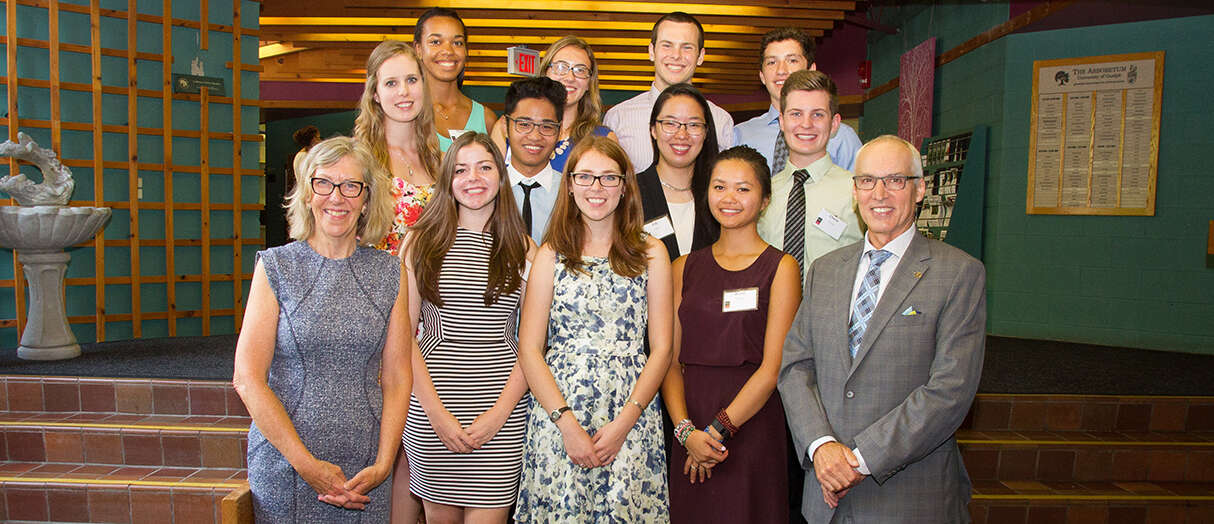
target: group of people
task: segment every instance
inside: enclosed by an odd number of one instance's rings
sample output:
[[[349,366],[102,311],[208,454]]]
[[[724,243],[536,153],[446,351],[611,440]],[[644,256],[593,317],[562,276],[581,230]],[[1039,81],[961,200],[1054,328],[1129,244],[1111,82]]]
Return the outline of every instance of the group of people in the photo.
[[[813,40],[797,29],[772,30],[760,43],[759,77],[772,97],[769,112],[739,125],[689,83],[704,57],[703,27],[685,12],[670,13],[654,23],[649,51],[656,75],[651,89],[602,113],[595,53],[583,39],[568,35],[552,44],[541,59],[540,76],[511,83],[501,117],[459,92],[469,33],[456,11],[434,7],[418,18],[412,43],[386,40],[371,53],[352,138],[336,137],[314,143],[300,159],[287,205],[291,244],[259,252],[236,353],[234,384],[252,418],[248,447],[249,481],[259,522],[373,521],[425,522],[789,522],[788,457],[806,472],[801,512],[811,522],[958,522],[968,520],[969,483],[953,435],[974,396],[982,363],[985,317],[983,266],[962,252],[917,234],[913,220],[924,190],[920,156],[912,144],[888,135],[865,144],[840,120],[835,84],[814,68]]]

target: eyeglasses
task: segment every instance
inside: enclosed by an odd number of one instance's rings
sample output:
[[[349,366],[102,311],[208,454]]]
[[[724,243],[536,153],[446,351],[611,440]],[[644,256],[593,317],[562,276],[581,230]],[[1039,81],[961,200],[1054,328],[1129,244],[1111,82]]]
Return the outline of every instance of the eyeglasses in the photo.
[[[538,122],[533,121],[529,119],[517,119],[507,116],[506,117],[509,121],[513,123],[513,127],[516,132],[523,135],[530,134],[532,130],[538,128],[541,135],[548,136],[554,136],[558,134],[561,127],[560,123],[546,120]]]
[[[871,190],[875,188],[878,181],[883,182],[887,190],[898,191],[905,189],[908,180],[922,178],[921,176],[889,175],[881,177],[877,177],[869,175],[858,175],[853,177],[854,184],[856,189],[865,190]]]
[[[606,188],[619,186],[623,181],[623,176],[619,174],[613,174],[595,175],[588,173],[579,173],[575,172],[570,175],[573,183],[579,186],[592,186],[596,179],[602,187]]]
[[[571,72],[575,78],[582,79],[588,79],[592,71],[589,66],[582,64],[572,65],[564,61],[556,61],[548,65],[548,73],[559,77]]]
[[[688,122],[681,122],[671,119],[658,119],[657,122],[662,132],[669,135],[674,135],[681,129],[686,129],[686,133],[690,136],[702,136],[706,131],[707,125],[703,122],[694,121]]]
[[[323,177],[313,177],[311,180],[311,186],[313,193],[319,196],[327,196],[332,194],[335,188],[337,188],[341,196],[348,198],[355,198],[361,195],[367,184],[359,181],[349,180],[337,184]]]

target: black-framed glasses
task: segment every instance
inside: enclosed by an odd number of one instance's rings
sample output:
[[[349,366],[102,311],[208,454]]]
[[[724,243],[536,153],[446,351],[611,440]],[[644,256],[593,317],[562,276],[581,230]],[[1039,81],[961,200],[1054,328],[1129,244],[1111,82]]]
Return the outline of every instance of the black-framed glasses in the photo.
[[[571,72],[575,78],[582,79],[587,79],[591,74],[591,70],[589,66],[582,64],[572,65],[564,61],[556,61],[549,64],[548,72],[560,77]]]
[[[523,135],[530,134],[532,130],[538,128],[541,135],[548,136],[554,136],[558,134],[561,128],[561,123],[546,120],[537,122],[529,119],[516,119],[506,115],[507,120],[511,122],[516,132]]]
[[[670,135],[674,135],[681,129],[685,129],[688,135],[693,136],[702,136],[706,132],[707,124],[699,121],[681,122],[677,120],[669,119],[659,119],[655,121],[659,124],[660,130],[664,133]]]
[[[570,175],[573,183],[579,186],[592,186],[596,179],[602,187],[607,188],[620,186],[624,178],[621,174],[610,173],[601,175],[595,175],[588,173],[583,173],[575,172]]]
[[[896,174],[879,177],[868,175],[857,175],[852,177],[856,188],[862,190],[871,190],[875,188],[878,181],[882,181],[888,190],[899,191],[905,189],[908,180],[923,178],[920,176],[909,176]]]
[[[359,181],[349,180],[337,184],[323,177],[313,177],[311,180],[311,186],[313,193],[319,196],[327,196],[332,194],[335,188],[337,188],[341,196],[348,198],[355,198],[361,195],[367,184]]]

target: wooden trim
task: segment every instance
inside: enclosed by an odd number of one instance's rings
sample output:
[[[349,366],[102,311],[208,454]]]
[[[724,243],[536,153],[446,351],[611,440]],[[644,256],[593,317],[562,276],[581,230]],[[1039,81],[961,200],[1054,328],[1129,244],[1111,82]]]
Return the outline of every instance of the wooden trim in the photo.
[[[59,89],[83,92],[91,92],[92,88],[90,84],[67,82],[59,82]],[[20,78],[17,82],[22,86],[41,88],[50,88],[50,84],[47,80]],[[103,94],[126,95],[125,87],[102,85]],[[196,102],[200,100],[199,95],[187,93],[177,93],[172,95],[172,99]],[[160,91],[139,89],[137,93],[140,97],[155,98],[159,99],[162,95]],[[210,97],[213,104],[231,104],[231,97]],[[250,106],[258,105],[259,100],[246,100],[243,105]],[[4,37],[0,35],[0,45],[5,45]],[[8,83],[6,78],[0,77],[0,83]],[[19,43],[18,47],[28,47]],[[169,57],[170,63],[173,58]]]
[[[234,173],[232,182],[233,192],[232,200],[233,206],[232,224],[235,243],[233,251],[233,272],[241,272],[243,257],[242,232],[242,182],[243,176],[241,172],[243,167],[242,142],[240,136],[242,129],[242,59],[241,54],[242,46],[241,37],[242,33],[241,4],[242,0],[233,0],[233,20],[232,47],[233,51],[232,86],[231,99],[233,140],[232,145],[233,150],[232,168]],[[238,334],[240,330],[240,320],[243,316],[243,287],[239,277],[233,277],[233,304],[236,320],[235,329]]]
[[[209,20],[209,9],[208,0],[199,0],[199,11],[200,15],[199,22],[200,49],[205,50],[209,49],[209,31],[210,27]]]
[[[165,210],[169,209],[169,202],[154,202],[142,201],[138,203],[138,209]],[[201,210],[201,203],[189,203],[173,202],[172,207],[179,210]],[[118,209],[127,209],[131,208],[131,203],[126,201],[107,201],[104,205],[111,208]],[[233,210],[237,209],[236,204],[224,203],[212,203],[210,207],[214,210]],[[242,211],[258,211],[264,209],[264,204],[240,204],[238,208]],[[92,205],[93,201],[70,201],[68,205],[76,205],[85,206]],[[145,243],[154,239],[144,239]],[[115,241],[111,238],[110,242]]]
[[[89,14],[90,10],[87,6],[73,3],[57,2],[57,8],[65,12],[71,12],[83,14]],[[167,18],[167,25],[196,29],[201,28],[201,22],[192,20],[173,18]],[[166,25],[166,17],[142,13],[137,13],[135,18],[140,22],[162,25]],[[100,15],[104,17],[125,19],[129,16],[127,12],[109,9],[100,9]],[[48,8],[51,3],[46,0],[18,0],[16,4],[34,7]],[[231,27],[219,24],[210,24],[210,30],[220,32],[231,32]],[[260,36],[260,30],[243,29],[246,36]],[[163,11],[168,14],[172,11]]]
[[[957,59],[966,54],[1040,20],[1072,4],[1075,0],[1053,0],[1039,5],[1020,15],[996,26],[936,56],[935,67],[938,68]],[[867,91],[863,96],[863,103],[887,93],[899,87],[900,83],[900,77],[896,76],[890,80]]]
[[[357,109],[359,100],[272,100],[262,99],[260,106],[265,109]]]
[[[166,129],[171,130],[173,126],[172,109],[172,60],[171,56],[172,42],[172,24],[162,21],[162,49],[170,52],[162,55],[162,81],[161,92],[163,112],[162,134],[163,161],[162,168],[164,189],[165,251],[166,276],[176,277],[174,245],[175,241],[174,218],[175,205],[173,191],[173,176],[175,169],[173,165],[173,133],[163,133]],[[166,316],[169,336],[177,336],[176,320],[178,316],[175,278],[168,278],[166,282]],[[162,12],[170,16],[172,12],[172,0],[163,0]]]
[[[34,48],[49,49],[49,40],[27,38],[16,38],[17,46]],[[63,51],[73,52],[83,54],[90,54],[90,47],[77,44],[63,43],[58,43]],[[136,52],[136,59],[141,61],[158,62],[162,60],[162,55],[156,53]],[[125,49],[101,48],[101,54],[104,56],[109,56],[125,58],[127,53]],[[0,35],[0,43],[7,43],[9,38],[5,35]],[[225,66],[231,65],[231,62],[225,62]]]
[[[149,284],[157,284],[169,282],[202,282],[202,274],[191,274],[189,275],[179,275],[171,277],[165,275],[143,276],[143,282]],[[65,279],[65,286],[90,286],[94,281],[92,277],[73,277]],[[105,278],[107,284],[122,285],[131,283],[130,277],[124,276],[114,276]],[[243,281],[253,280],[253,272],[239,275],[230,274],[213,275],[228,280],[234,280],[238,277]],[[12,287],[13,279],[2,279],[0,283],[0,288]]]
[[[46,120],[38,120],[21,118],[17,124],[22,127],[35,128],[51,128],[51,122]],[[62,122],[62,129],[82,131],[92,131],[92,124],[73,122]],[[129,126],[117,124],[102,124],[102,131],[106,133],[125,134]],[[179,130],[175,129],[171,131],[171,137],[194,138],[201,138],[201,132],[193,130]],[[160,128],[137,127],[136,130],[139,135],[162,136],[165,132]],[[209,138],[213,140],[226,141],[233,140],[233,134],[229,132],[211,132]],[[245,134],[240,136],[242,141],[259,142],[265,139],[259,135]]]
[[[5,46],[7,76],[6,80],[11,79],[7,88],[7,122],[8,140],[16,142],[19,128],[19,118],[17,102],[18,95],[15,83],[17,76],[17,46]],[[26,308],[23,284],[15,286],[16,318],[19,339],[23,335],[25,326]],[[5,1],[6,33],[15,35],[17,30],[17,15],[16,4],[11,1]],[[14,280],[22,279],[23,270],[16,251],[14,249],[12,255]],[[19,172],[19,165],[16,159],[10,157],[7,162],[10,174]],[[6,200],[6,204],[16,204],[15,199]]]
[[[200,169],[201,231],[202,235],[201,258],[201,268],[203,279],[201,286],[202,315],[203,321],[202,332],[204,336],[210,336],[210,280],[211,256],[210,228],[211,210],[210,200],[209,125],[209,89],[204,87],[200,91],[201,98],[200,111],[200,131],[203,137],[200,141]]]
[[[130,273],[131,277],[130,292],[132,319],[132,338],[142,338],[142,332],[140,275],[141,277],[139,206],[130,206],[128,215],[130,247],[128,254],[130,258]],[[127,55],[128,75],[127,98],[128,110],[127,123],[138,123],[137,70],[135,54],[138,48],[136,21],[136,17],[127,16]],[[128,126],[127,140],[128,146],[127,164],[128,176],[128,200],[133,203],[142,200],[141,181],[137,166],[138,156],[138,138],[136,126]],[[128,0],[128,13],[136,13],[138,9],[135,0]]]
[[[95,206],[104,201],[104,181],[102,111],[100,32],[100,13],[99,0],[90,0],[90,34],[92,90],[92,116],[93,152],[94,196]],[[95,269],[95,293],[96,307],[95,326],[96,338],[98,342],[105,340],[105,276],[104,251],[105,243],[104,229],[95,236],[96,252],[94,257]]]
[[[59,70],[60,66],[59,17],[59,6],[57,2],[51,2],[48,9],[49,73],[51,113],[51,136],[52,142],[51,149],[62,155],[61,140],[61,104],[59,84],[60,80]],[[20,79],[17,84],[20,86]]]

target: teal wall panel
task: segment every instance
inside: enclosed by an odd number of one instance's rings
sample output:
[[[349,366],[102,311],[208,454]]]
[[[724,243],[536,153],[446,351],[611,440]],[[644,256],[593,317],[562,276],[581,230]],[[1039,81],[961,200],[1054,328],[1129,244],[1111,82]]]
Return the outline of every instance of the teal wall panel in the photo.
[[[1214,18],[1208,16],[1009,35],[936,69],[933,134],[950,133],[981,123],[991,127],[983,257],[988,271],[988,332],[998,335],[1214,354],[1214,271],[1204,267],[1204,245],[1214,178],[1199,174],[1205,163],[1202,153],[1214,132],[1204,95],[1214,77],[1208,58],[1214,39],[1208,29]],[[1166,50],[1163,107],[1155,217],[1120,217],[1029,215],[1025,214],[1032,62],[1038,60],[1151,51]],[[869,48],[876,86],[897,75],[899,55],[925,39],[936,35],[938,54],[1006,20],[1006,5],[950,4],[917,10],[899,34],[872,39]],[[860,135],[866,139],[897,130],[897,90],[867,101]]]

